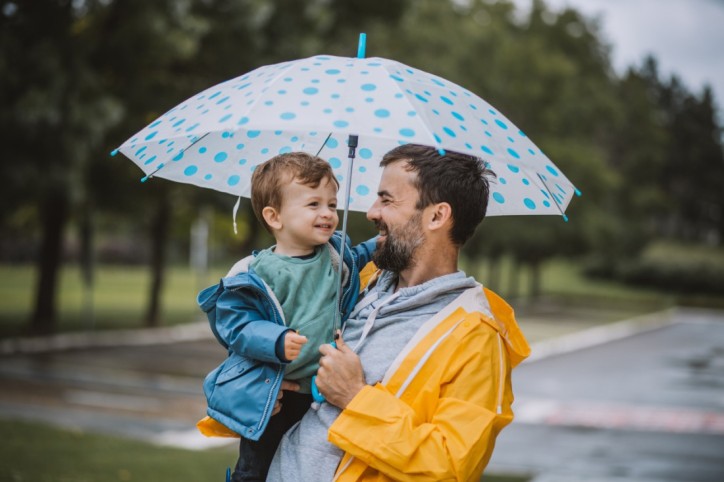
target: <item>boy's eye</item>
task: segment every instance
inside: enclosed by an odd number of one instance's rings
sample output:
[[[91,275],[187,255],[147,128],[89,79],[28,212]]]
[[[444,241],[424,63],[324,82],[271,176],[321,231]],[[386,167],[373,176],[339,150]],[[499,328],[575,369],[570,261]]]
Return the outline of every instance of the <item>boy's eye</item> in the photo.
[[[311,201],[308,205],[312,207],[316,207],[320,204],[318,202],[314,201],[312,203]]]

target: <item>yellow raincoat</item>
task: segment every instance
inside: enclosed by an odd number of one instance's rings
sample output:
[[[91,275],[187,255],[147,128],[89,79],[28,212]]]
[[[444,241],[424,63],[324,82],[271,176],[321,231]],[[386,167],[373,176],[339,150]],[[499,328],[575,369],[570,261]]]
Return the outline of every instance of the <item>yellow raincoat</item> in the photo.
[[[383,481],[392,480],[415,481],[478,481],[492,454],[496,435],[513,420],[510,370],[530,354],[530,348],[515,320],[512,308],[501,298],[490,290],[479,287],[467,291],[436,316],[424,324],[393,363],[382,381],[374,386],[367,386],[353,399],[329,429],[328,436],[331,442],[346,452],[339,465],[335,479],[341,481]]]

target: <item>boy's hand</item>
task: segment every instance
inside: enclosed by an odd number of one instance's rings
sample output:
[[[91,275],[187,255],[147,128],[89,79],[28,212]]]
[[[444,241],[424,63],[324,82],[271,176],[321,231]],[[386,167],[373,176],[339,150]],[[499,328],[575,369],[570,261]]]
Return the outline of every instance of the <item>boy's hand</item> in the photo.
[[[306,337],[297,333],[293,331],[289,331],[285,334],[284,345],[284,350],[285,358],[290,361],[294,360],[298,357],[300,353],[302,348],[308,341]]]

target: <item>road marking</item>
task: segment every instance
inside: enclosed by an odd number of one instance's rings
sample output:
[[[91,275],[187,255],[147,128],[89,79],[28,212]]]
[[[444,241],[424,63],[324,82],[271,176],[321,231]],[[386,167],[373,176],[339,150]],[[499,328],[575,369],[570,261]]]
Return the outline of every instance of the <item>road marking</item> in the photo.
[[[574,403],[562,403],[554,400],[536,399],[516,400],[515,409],[515,423],[627,430],[634,430],[676,433],[704,433],[724,435],[724,413],[711,411],[678,408],[590,402],[586,401],[578,401]]]
[[[201,450],[234,444],[238,444],[239,438],[213,437],[207,437],[203,435],[196,429],[189,430],[167,430],[152,436],[147,441],[159,445],[176,447],[191,450]]]

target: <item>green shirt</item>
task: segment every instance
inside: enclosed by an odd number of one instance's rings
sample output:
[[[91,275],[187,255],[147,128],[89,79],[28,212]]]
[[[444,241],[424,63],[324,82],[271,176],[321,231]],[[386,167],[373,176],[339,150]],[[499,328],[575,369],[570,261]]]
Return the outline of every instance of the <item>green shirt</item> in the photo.
[[[310,393],[311,377],[317,373],[320,355],[318,349],[320,345],[332,342],[332,328],[335,311],[334,307],[337,287],[337,275],[331,261],[330,249],[325,245],[316,247],[314,255],[310,258],[298,258],[275,254],[272,247],[259,252],[252,262],[250,266],[269,286],[280,303],[287,326],[308,338],[298,358],[287,365],[284,378],[297,381],[300,385],[302,393]]]

